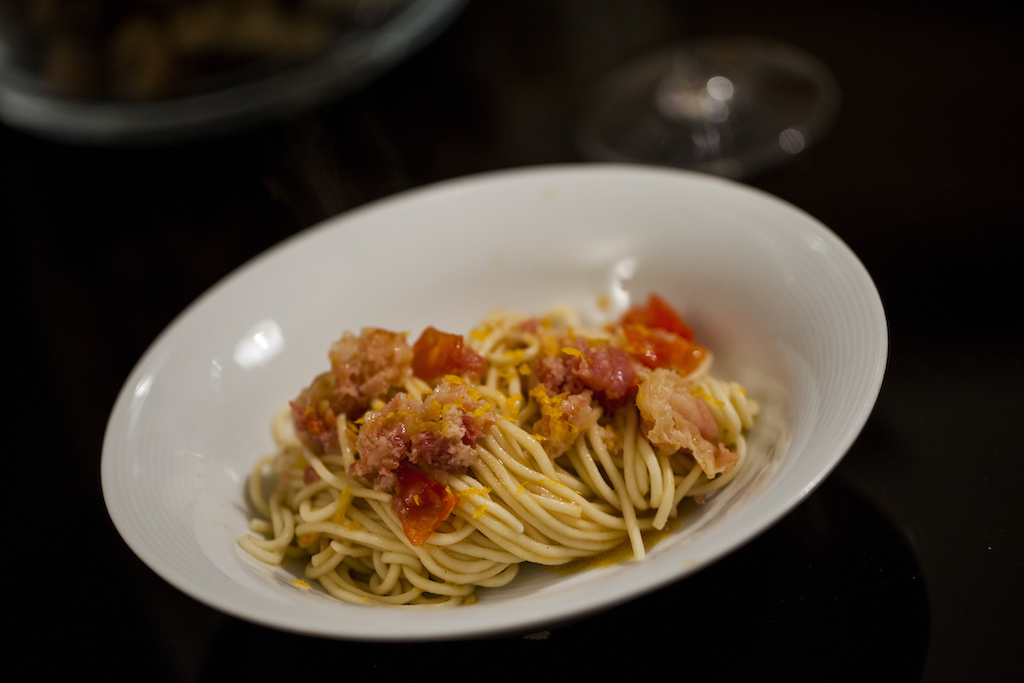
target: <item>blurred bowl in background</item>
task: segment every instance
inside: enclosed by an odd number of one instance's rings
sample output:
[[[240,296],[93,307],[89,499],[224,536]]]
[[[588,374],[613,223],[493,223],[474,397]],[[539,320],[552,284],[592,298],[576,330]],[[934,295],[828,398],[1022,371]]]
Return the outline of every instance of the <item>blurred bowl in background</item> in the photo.
[[[0,118],[8,125],[49,138],[87,144],[137,144],[175,142],[231,130],[295,113],[360,87],[415,52],[443,31],[462,9],[466,0],[157,0],[11,0],[0,7]]]

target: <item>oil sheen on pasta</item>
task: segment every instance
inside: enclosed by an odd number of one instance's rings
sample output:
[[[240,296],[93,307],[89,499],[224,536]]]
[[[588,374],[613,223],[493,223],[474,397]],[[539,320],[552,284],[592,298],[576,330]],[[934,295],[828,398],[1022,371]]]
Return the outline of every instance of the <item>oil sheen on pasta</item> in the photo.
[[[428,327],[410,346],[406,334],[375,328],[345,333],[327,351],[329,366],[284,407],[272,422],[277,450],[256,461],[249,482],[250,499],[258,515],[238,544],[256,559],[279,566],[287,558],[301,558],[305,580],[349,603],[377,605],[459,605],[474,602],[477,587],[501,587],[514,579],[523,561],[563,568],[645,558],[645,542],[665,534],[678,521],[683,500],[699,503],[734,478],[746,459],[745,433],[750,429],[759,408],[740,385],[711,375],[713,354],[699,343],[689,325],[661,298],[654,294],[602,329],[585,329],[575,311],[559,307],[539,316],[495,309],[465,336]],[[276,481],[270,492],[263,489],[266,472]]]

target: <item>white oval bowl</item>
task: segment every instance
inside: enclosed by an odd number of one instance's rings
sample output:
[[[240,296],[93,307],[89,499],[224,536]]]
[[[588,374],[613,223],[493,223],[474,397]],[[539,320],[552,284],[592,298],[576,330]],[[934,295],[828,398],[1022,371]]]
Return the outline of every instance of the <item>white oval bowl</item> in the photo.
[[[156,573],[191,597],[233,616],[291,632],[359,640],[449,639],[526,631],[604,609],[683,578],[754,538],[800,503],[838,463],[863,427],[877,398],[887,359],[887,324],[872,278],[849,248],[820,222],[780,199],[734,182],[685,171],[635,166],[598,164],[537,167],[489,173],[434,184],[371,203],[302,232],[240,267],[193,303],[159,336],[132,371],[115,404],[105,434],[100,477],[109,514],[125,542]],[[749,468],[649,552],[645,560],[567,573],[527,566],[508,587],[478,590],[478,603],[449,610],[376,608],[347,605],[316,589],[305,591],[293,587],[294,570],[261,565],[236,546],[252,515],[245,493],[245,481],[257,457],[272,450],[270,423],[273,413],[327,366],[326,349],[342,332],[370,325],[409,331],[412,338],[428,325],[463,333],[495,306],[536,314],[563,301],[594,315],[600,295],[620,305],[645,298],[653,290],[676,306],[715,355],[715,375],[740,381],[763,408],[749,439]]]

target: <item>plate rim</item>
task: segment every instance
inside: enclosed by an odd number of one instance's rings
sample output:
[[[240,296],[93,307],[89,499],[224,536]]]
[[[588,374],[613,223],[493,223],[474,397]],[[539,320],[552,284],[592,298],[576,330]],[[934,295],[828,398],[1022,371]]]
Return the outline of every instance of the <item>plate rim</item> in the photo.
[[[524,632],[547,625],[580,619],[655,591],[710,566],[746,544],[786,516],[821,484],[842,460],[872,413],[882,384],[888,360],[888,327],[882,302],[875,285],[863,263],[838,235],[811,215],[779,197],[735,181],[691,171],[617,163],[586,163],[582,164],[548,164],[493,170],[434,182],[368,202],[295,233],[239,265],[198,296],[166,325],[132,367],[116,397],[104,432],[100,466],[104,502],[110,518],[123,542],[158,576],[191,597],[223,613],[278,630],[329,638],[384,642],[401,642],[489,637],[514,632]],[[397,202],[415,202],[431,195],[470,190],[481,185],[571,175],[598,175],[619,173],[676,177],[686,182],[705,182],[759,195],[803,216],[816,231],[842,250],[843,259],[856,270],[880,333],[871,377],[873,390],[847,423],[847,431],[835,446],[837,455],[790,499],[771,503],[769,519],[748,523],[739,542],[719,549],[696,567],[594,598],[570,611],[563,610],[554,614],[543,612],[482,626],[469,616],[474,605],[457,608],[468,617],[459,628],[421,629],[384,635],[336,623],[335,628],[270,619],[265,614],[218,602],[217,597],[161,566],[155,566],[150,549],[128,534],[117,503],[109,498],[115,464],[112,453],[135,386],[148,367],[165,352],[170,339],[198,309],[205,306],[231,284],[287,250],[298,249],[304,241],[317,239],[322,233],[344,229],[364,214],[388,209]]]

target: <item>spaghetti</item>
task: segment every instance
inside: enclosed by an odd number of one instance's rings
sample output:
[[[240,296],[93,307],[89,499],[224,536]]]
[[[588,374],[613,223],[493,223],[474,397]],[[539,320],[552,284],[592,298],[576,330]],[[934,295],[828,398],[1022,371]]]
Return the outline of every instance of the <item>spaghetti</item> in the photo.
[[[710,376],[712,354],[694,341],[692,330],[658,295],[651,295],[645,306],[634,306],[615,324],[600,330],[585,329],[573,310],[557,309],[537,318],[497,309],[464,338],[429,327],[411,348],[404,335],[374,328],[344,335],[330,349],[331,370],[320,375],[274,418],[273,432],[278,451],[257,460],[249,481],[249,494],[258,515],[238,544],[257,560],[278,565],[291,556],[305,559],[305,579],[318,581],[326,592],[349,603],[383,605],[458,605],[474,601],[476,587],[500,587],[514,579],[522,562],[559,565],[628,544],[636,561],[645,557],[644,532],[664,529],[687,497],[701,501],[734,478],[746,459],[745,434],[759,409],[740,385]],[[268,497],[261,484],[268,468],[278,481]]]

